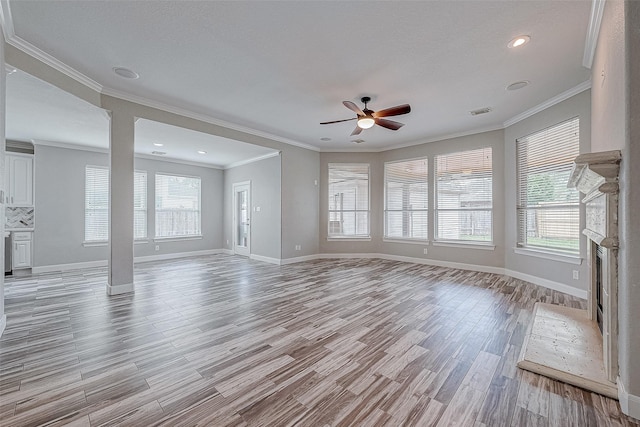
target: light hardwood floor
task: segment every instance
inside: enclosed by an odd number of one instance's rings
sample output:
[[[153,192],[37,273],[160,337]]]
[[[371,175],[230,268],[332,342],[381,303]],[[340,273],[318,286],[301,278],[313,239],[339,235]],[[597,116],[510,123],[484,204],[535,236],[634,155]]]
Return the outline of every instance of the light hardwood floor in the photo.
[[[106,297],[106,269],[93,269],[6,279],[7,328],[0,342],[0,426],[82,425],[341,426],[398,425],[435,426],[628,426],[637,424],[622,414],[616,401],[515,368],[534,302],[539,301],[584,308],[585,301],[504,276],[381,260],[323,260],[280,267],[233,256],[218,255],[138,265],[135,274],[135,294]]]

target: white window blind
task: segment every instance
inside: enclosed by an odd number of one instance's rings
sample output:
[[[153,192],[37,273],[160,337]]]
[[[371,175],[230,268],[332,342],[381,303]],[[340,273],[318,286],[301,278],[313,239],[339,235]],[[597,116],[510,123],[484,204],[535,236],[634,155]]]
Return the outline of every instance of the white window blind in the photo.
[[[109,220],[108,216],[109,210],[109,169],[104,167],[92,166],[86,166],[85,175],[85,242],[104,242],[108,241],[108,232]]]
[[[156,174],[155,202],[156,206],[155,213],[155,238],[172,237],[199,236],[201,232],[201,214],[200,210],[201,182],[200,177],[192,177],[160,174]]]
[[[109,220],[108,216],[109,208],[109,171],[108,167],[92,166],[86,166],[85,177],[85,242],[107,242],[109,237]],[[134,171],[134,239],[144,239],[147,235],[146,227],[147,209],[147,174],[143,171]]]
[[[369,237],[369,164],[328,164],[329,172],[329,181],[328,190],[329,204],[328,237]]]
[[[428,167],[427,158],[385,163],[385,234],[385,238],[427,240],[428,226]]]
[[[518,246],[536,248],[544,250],[578,254],[580,233],[579,224],[579,194],[577,190],[568,188],[567,184],[572,167],[574,158],[579,154],[579,119],[577,117],[528,136],[520,138],[516,141],[517,162],[517,186]]]
[[[492,151],[490,147],[435,156],[436,212],[436,240],[455,241],[492,242]]]
[[[147,173],[142,171],[140,172],[136,171],[134,174],[134,239],[145,239],[147,236]]]

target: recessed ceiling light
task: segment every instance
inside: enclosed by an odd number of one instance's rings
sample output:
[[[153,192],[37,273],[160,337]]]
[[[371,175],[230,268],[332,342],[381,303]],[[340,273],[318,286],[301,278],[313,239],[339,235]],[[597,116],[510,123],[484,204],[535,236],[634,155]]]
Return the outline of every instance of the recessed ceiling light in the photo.
[[[526,44],[530,41],[530,36],[526,35],[520,35],[522,36],[518,36],[512,40],[507,44],[508,48],[514,48],[522,46]]]
[[[331,138],[327,137],[323,137],[319,139],[322,141],[331,141]]]
[[[511,84],[506,87],[506,90],[512,91],[520,89],[526,87],[530,82],[526,80],[522,80],[524,81],[519,81]]]
[[[15,73],[17,71],[16,68],[13,67],[7,64],[5,64],[5,70],[7,75],[9,75]]]
[[[137,79],[139,78],[139,74],[129,69],[122,67],[114,67],[113,69],[114,73],[124,78],[131,79]]]
[[[207,152],[203,150],[198,150],[197,153],[202,154],[207,154]]]
[[[157,147],[161,147],[165,144],[160,143],[156,143],[158,142],[152,144]]]

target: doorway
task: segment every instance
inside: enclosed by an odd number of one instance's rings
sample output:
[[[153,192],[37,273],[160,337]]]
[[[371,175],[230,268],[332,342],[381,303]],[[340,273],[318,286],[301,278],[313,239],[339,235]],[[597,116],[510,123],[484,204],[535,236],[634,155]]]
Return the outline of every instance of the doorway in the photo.
[[[250,181],[233,184],[233,250],[235,254],[246,256],[250,256],[250,241],[251,229],[250,225],[251,207],[250,198],[251,200]]]

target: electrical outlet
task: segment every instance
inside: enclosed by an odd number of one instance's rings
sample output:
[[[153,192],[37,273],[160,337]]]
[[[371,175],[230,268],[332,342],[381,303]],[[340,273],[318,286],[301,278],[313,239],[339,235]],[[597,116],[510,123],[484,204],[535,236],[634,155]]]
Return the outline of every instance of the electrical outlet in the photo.
[[[579,280],[579,271],[577,270],[573,270],[573,279],[575,280]]]
[[[423,249],[423,254],[426,255],[428,254],[428,249],[426,248]]]
[[[155,251],[159,251],[160,247],[159,245],[155,245]]]
[[[296,251],[300,251],[301,249],[301,245],[295,245],[295,249]]]

